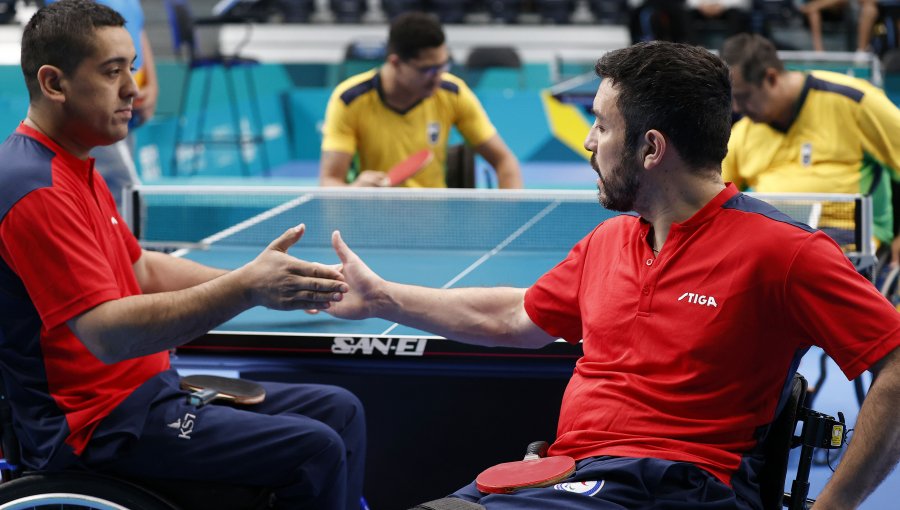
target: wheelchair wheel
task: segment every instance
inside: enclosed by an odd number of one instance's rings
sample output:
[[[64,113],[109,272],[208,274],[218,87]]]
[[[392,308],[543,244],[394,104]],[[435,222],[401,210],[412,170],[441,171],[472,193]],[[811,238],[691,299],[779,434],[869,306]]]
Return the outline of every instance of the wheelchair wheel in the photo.
[[[179,510],[158,496],[136,485],[117,479],[101,475],[65,472],[63,473],[48,473],[30,474],[0,485],[0,510]]]

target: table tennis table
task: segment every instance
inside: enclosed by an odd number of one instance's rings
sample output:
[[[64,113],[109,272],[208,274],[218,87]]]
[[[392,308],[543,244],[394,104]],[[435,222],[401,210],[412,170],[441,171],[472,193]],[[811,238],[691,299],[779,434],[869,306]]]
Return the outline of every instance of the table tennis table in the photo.
[[[337,191],[319,188],[258,187],[236,190],[230,187],[146,187],[140,190],[144,218],[135,228],[144,243],[184,248],[175,253],[211,266],[235,268],[251,260],[269,241],[291,226],[304,221],[308,231],[291,253],[308,260],[338,263],[330,244],[331,231],[340,230],[345,240],[384,278],[435,287],[506,285],[525,287],[563,258],[570,247],[611,214],[598,206],[595,192],[528,190],[509,192],[502,190],[427,190],[412,192],[402,189],[367,191]],[[235,334],[263,333],[273,336],[263,345],[311,355],[331,355],[446,356],[456,351],[452,344],[427,333],[379,319],[347,321],[321,314],[312,316],[257,308],[243,314],[213,333],[216,342],[239,345],[226,337]]]
[[[366,497],[373,508],[405,508],[446,494],[464,485],[486,466],[519,458],[528,442],[553,439],[562,394],[582,348],[560,340],[538,351],[470,346],[377,318],[351,322],[320,314],[273,311],[257,307],[241,314],[210,333],[176,350],[172,364],[182,372],[210,372],[253,379],[339,384],[353,391],[365,404],[370,431]],[[141,242],[211,266],[234,268],[251,261],[269,242],[290,227],[304,221],[308,231],[289,253],[304,259],[336,264],[338,260],[329,243],[335,229],[375,272],[390,280],[442,288],[505,285],[525,288],[566,256],[569,249],[599,223],[615,215],[598,205],[596,192],[579,190],[438,190],[204,186],[140,186],[125,202],[125,215]],[[867,199],[853,195],[762,195],[800,222],[816,224],[824,200],[844,202],[864,216]]]

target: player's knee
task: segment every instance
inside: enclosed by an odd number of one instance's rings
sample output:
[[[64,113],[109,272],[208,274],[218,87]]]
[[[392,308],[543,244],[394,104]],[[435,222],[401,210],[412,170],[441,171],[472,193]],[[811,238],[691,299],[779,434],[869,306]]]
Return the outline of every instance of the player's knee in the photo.
[[[276,508],[337,508],[343,506],[343,498],[347,488],[347,472],[346,451],[343,440],[337,432],[322,423],[318,426],[304,427],[297,443],[299,447],[292,451],[282,450],[281,454],[290,455],[294,462],[293,467],[284,471],[289,477],[284,484],[277,487],[275,493],[281,504]]]
[[[365,413],[362,403],[356,395],[343,388],[334,386],[336,387],[329,387],[328,399],[338,422],[344,425],[344,428],[359,427],[365,427]]]
[[[346,448],[342,438],[335,430],[323,425],[306,431],[305,450],[298,455],[299,470],[302,474],[301,478],[316,480],[326,485],[330,479],[336,476],[345,469],[346,455]]]

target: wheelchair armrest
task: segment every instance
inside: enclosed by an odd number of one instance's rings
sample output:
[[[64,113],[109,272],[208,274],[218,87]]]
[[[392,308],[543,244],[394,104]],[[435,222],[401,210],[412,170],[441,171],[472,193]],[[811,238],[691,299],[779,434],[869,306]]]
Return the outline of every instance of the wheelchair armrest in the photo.
[[[785,500],[785,505],[791,510],[804,510],[814,501],[807,498],[810,485],[808,481],[812,462],[813,453],[816,448],[837,449],[843,447],[846,428],[843,413],[839,413],[839,419],[804,407],[801,411],[803,424],[800,436],[794,437],[797,446],[802,446],[796,479],[792,482],[790,497]]]

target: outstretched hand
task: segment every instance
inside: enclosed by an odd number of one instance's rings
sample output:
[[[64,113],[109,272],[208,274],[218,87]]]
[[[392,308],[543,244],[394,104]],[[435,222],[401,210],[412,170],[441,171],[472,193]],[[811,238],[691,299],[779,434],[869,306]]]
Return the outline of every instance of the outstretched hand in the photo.
[[[385,282],[365,264],[359,256],[349,248],[342,238],[338,230],[332,233],[332,245],[341,262],[340,270],[350,289],[340,302],[332,303],[327,312],[336,317],[348,319],[361,319],[371,317],[377,314],[375,309],[379,299],[382,298],[381,290]]]
[[[301,260],[287,254],[288,249],[300,239],[305,231],[305,225],[301,224],[286,231],[276,239],[253,261],[242,268],[247,276],[247,286],[252,304],[279,310],[318,309],[326,309],[336,302],[341,300],[348,288],[340,271],[333,266]]]

